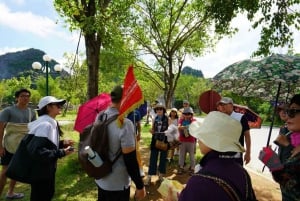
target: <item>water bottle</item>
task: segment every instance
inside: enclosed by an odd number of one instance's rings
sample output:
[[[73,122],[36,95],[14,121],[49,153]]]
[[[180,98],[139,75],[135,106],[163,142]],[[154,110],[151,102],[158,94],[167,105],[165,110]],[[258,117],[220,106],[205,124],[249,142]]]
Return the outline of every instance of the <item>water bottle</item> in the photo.
[[[87,146],[83,149],[85,149],[85,151],[88,155],[88,160],[96,167],[100,167],[103,163],[102,159],[100,157],[97,152],[93,151],[90,147],[91,146]]]

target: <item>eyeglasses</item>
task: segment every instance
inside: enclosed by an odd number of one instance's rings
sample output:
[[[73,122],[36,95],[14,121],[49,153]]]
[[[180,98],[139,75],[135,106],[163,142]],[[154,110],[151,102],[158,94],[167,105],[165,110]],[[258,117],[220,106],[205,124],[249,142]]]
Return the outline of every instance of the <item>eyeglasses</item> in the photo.
[[[285,111],[288,116],[288,117],[293,118],[295,117],[297,113],[300,113],[300,109],[286,109]]]
[[[192,115],[192,113],[182,113],[185,115]]]
[[[18,97],[23,98],[29,98],[31,96],[29,95],[21,95]]]
[[[157,108],[154,110],[163,110],[163,108]]]

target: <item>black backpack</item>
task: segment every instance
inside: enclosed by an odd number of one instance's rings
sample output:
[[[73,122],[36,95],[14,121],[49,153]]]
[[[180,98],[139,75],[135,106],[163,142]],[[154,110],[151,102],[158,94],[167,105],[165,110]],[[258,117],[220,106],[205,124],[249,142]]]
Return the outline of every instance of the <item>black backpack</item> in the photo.
[[[107,128],[110,123],[116,119],[118,115],[115,115],[107,119],[107,115],[103,111],[99,116],[97,121],[90,125],[86,127],[80,135],[80,138],[78,150],[78,158],[81,165],[84,170],[88,175],[90,177],[97,179],[103,178],[107,175],[112,172],[112,166],[114,162],[118,159],[121,154],[121,150],[119,150],[114,160],[111,161],[108,154],[109,150],[108,133]],[[103,163],[100,167],[96,167],[88,160],[88,156],[84,149],[86,146],[90,146],[95,152],[97,152],[100,157],[103,161]]]

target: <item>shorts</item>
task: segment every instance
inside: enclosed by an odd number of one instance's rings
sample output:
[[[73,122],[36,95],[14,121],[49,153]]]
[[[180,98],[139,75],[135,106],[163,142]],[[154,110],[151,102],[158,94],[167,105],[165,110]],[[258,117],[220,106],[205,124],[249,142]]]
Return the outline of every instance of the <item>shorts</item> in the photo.
[[[9,152],[5,149],[5,153],[3,157],[1,157],[1,159],[0,164],[4,166],[8,166],[8,165],[10,162],[13,156],[13,154]]]

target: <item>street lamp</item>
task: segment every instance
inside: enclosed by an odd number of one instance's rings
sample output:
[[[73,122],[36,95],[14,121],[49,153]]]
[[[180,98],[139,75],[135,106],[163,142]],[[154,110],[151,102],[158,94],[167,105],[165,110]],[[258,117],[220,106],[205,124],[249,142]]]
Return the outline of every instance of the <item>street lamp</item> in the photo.
[[[45,54],[43,57],[43,59],[45,64],[43,67],[40,62],[33,62],[32,64],[32,68],[35,70],[39,70],[41,69],[45,74],[46,72],[46,96],[50,95],[49,94],[49,83],[48,79],[50,71],[49,63],[51,60],[51,58],[47,55]],[[57,63],[54,67],[54,69],[57,73],[58,72],[62,71],[62,67],[58,64]]]

